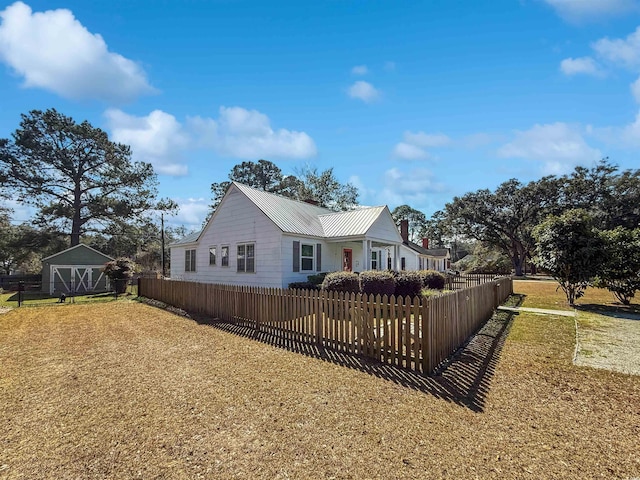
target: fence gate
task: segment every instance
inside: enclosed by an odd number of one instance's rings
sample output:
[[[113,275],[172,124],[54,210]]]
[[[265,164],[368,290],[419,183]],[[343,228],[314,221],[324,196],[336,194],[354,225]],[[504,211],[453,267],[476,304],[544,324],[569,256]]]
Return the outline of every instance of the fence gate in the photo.
[[[95,290],[97,286],[103,285],[106,289],[106,280],[102,271],[103,265],[51,265],[50,278],[50,294],[59,293],[69,294],[70,293],[87,292]]]

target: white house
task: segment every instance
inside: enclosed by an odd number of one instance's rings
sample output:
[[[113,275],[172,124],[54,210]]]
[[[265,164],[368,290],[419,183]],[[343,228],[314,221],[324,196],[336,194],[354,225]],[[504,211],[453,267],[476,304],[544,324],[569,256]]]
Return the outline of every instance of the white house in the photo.
[[[336,212],[308,203],[294,200],[233,182],[212,217],[202,231],[190,235],[170,246],[171,264],[170,275],[172,279],[213,283],[285,288],[292,282],[306,281],[308,276],[316,273],[342,270],[353,271],[396,269],[416,270],[423,268],[433,268],[443,271],[447,266],[444,257],[435,256],[433,252],[405,240],[398,230],[387,206],[368,207],[344,212]]]
[[[417,244],[409,240],[408,227],[408,222],[404,219],[400,225],[400,231],[403,242],[400,251],[400,270],[434,270],[443,272],[450,268],[450,252],[448,248],[429,249],[429,238],[422,238],[422,245]]]
[[[233,181],[212,217],[202,231],[188,236],[170,246],[171,258],[171,278],[198,282],[275,287],[287,287],[289,283],[307,280],[307,276],[315,273],[341,270],[356,271],[388,268],[390,259],[392,268],[400,269],[400,253],[402,239],[387,206],[370,207],[343,212],[336,212],[314,205],[258,190]]]

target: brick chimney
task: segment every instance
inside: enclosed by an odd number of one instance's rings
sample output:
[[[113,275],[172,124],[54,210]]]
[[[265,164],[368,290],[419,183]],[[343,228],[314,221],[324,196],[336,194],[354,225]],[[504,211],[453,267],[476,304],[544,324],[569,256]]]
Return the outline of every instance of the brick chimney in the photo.
[[[422,244],[423,248],[428,249],[429,249],[429,239],[427,237],[423,237],[422,240]]]
[[[408,222],[409,221],[405,219],[400,221],[400,231],[402,239],[404,243],[408,243],[409,229]]]

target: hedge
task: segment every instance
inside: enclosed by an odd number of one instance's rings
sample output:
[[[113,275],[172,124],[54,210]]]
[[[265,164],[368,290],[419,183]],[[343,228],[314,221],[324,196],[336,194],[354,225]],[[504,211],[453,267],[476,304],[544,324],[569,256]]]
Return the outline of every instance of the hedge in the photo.
[[[358,274],[351,272],[338,271],[327,274],[322,284],[322,290],[337,291],[353,293],[358,293],[360,289]]]
[[[365,294],[382,295],[380,296],[386,295],[390,296],[394,294],[396,286],[394,277],[392,273],[388,271],[382,271],[370,270],[360,273],[360,291]]]
[[[433,270],[423,270],[418,272],[421,277],[423,287],[429,289],[433,289],[440,290],[444,289],[446,280],[445,276],[441,273],[437,271]]]
[[[397,273],[395,278],[396,284],[395,293],[396,297],[401,296],[405,297],[408,296],[412,298],[421,294],[423,283],[421,275],[415,271],[403,271]]]

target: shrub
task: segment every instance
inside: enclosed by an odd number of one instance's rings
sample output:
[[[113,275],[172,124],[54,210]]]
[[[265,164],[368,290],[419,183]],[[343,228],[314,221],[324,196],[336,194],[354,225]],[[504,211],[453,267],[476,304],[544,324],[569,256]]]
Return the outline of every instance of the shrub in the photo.
[[[322,284],[322,289],[330,291],[336,291],[354,293],[359,293],[359,280],[358,275],[352,272],[346,272],[340,271],[327,274]]]
[[[319,288],[322,284],[324,280],[328,273],[327,272],[323,272],[323,273],[314,274],[307,277],[307,282]]]
[[[299,289],[312,290],[316,290],[320,287],[318,285],[307,281],[303,281],[301,282],[293,282],[288,285],[289,290],[290,289]]]
[[[102,270],[111,281],[115,289],[116,293],[124,293],[128,281],[138,270],[138,266],[131,260],[125,257],[121,257],[106,263]]]
[[[135,274],[138,269],[137,265],[131,260],[125,257],[121,257],[106,263],[102,270],[110,280],[129,279]]]
[[[395,293],[396,297],[401,296],[405,297],[408,296],[412,298],[420,294],[423,286],[421,275],[415,271],[403,271],[397,273],[395,280],[396,284]]]
[[[422,296],[426,298],[435,297],[439,296],[443,294],[443,291],[441,290],[424,288],[421,293]]]
[[[433,289],[440,290],[444,289],[446,280],[445,276],[441,273],[434,270],[423,270],[419,272],[421,278],[423,287],[429,289]]]
[[[368,270],[370,271],[365,271],[360,274],[360,289],[362,293],[369,295],[371,294],[376,295],[385,295],[392,296],[395,292],[395,280],[393,274],[388,271],[382,271]]]

